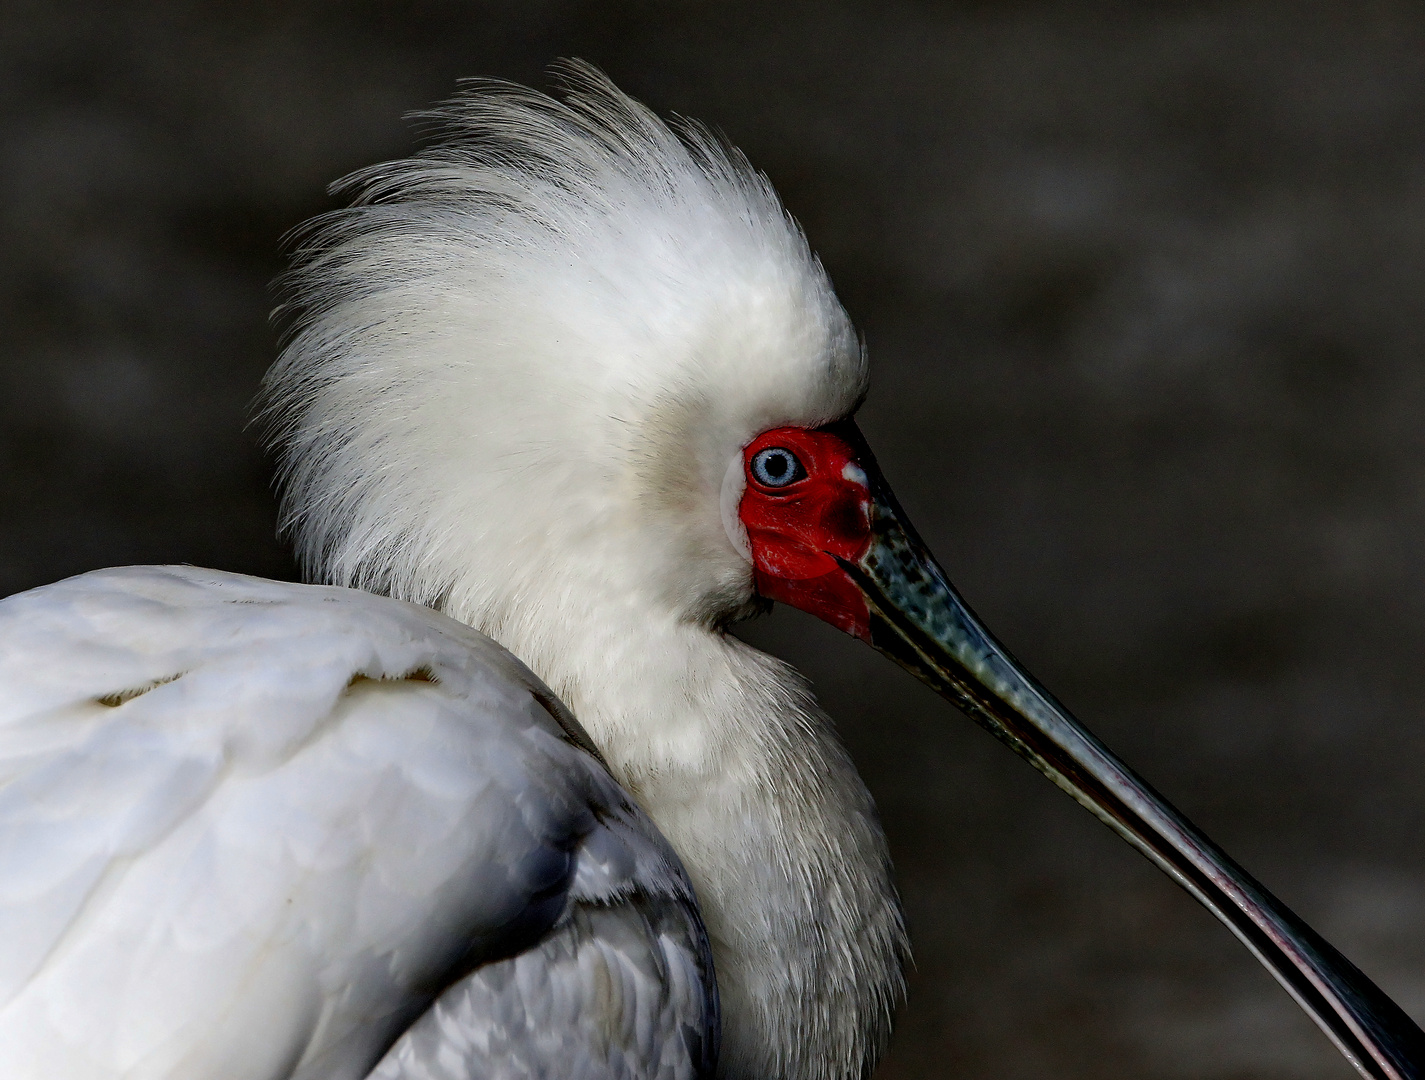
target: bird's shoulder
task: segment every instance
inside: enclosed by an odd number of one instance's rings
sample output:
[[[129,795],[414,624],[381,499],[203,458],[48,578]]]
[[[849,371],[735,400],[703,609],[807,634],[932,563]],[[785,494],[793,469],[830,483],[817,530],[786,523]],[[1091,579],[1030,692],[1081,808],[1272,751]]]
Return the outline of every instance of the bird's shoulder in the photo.
[[[95,571],[0,600],[0,730],[14,735],[26,725],[48,724],[52,739],[77,727],[65,720],[88,720],[91,728],[135,713],[121,707],[145,696],[144,713],[158,702],[186,707],[192,720],[184,730],[244,728],[252,740],[228,748],[255,763],[283,758],[327,714],[335,698],[361,689],[360,682],[446,683],[453,692],[477,696],[488,707],[483,724],[502,722],[500,691],[535,697],[566,739],[596,754],[586,736],[555,697],[515,658],[483,634],[427,608],[347,588],[295,584],[185,566],[134,566]],[[246,703],[285,703],[259,724],[241,710]],[[191,706],[207,706],[201,718]]]

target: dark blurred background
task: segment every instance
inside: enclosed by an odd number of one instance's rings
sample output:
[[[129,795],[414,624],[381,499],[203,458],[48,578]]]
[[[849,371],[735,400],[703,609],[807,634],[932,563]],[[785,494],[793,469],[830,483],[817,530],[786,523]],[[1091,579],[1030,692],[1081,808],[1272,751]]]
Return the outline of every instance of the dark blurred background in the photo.
[[[1425,4],[1391,3],[578,3],[107,2],[2,0],[0,41],[0,595],[109,563],[183,561],[286,578],[294,569],[274,535],[269,469],[246,426],[248,404],[275,345],[266,317],[283,233],[330,202],[328,181],[416,145],[401,113],[436,101],[474,73],[548,86],[544,65],[561,54],[587,57],[655,108],[715,123],[769,173],[820,252],[870,347],[877,376],[863,424],[913,518],[991,627],[1091,726],[1414,1013],[1425,1018],[1425,793],[1416,778],[1425,744],[1425,366]],[[882,659],[809,618],[780,611],[746,633],[811,674],[875,792],[891,836],[919,960],[882,1080],[905,1078],[1343,1078],[1350,1070],[1241,947],[1155,870],[1009,754]]]

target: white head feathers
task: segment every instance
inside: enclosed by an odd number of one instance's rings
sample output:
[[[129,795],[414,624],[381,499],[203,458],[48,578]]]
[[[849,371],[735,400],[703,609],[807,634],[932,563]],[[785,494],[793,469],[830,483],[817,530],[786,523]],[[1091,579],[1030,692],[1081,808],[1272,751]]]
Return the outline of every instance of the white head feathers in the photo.
[[[295,333],[266,380],[265,411],[281,461],[285,520],[310,575],[436,605],[487,629],[500,623],[505,606],[554,593],[598,604],[591,592],[683,619],[719,620],[751,598],[750,569],[726,534],[718,499],[730,458],[758,432],[784,424],[816,425],[849,413],[865,390],[862,350],[823,272],[765,178],[703,129],[687,122],[674,130],[590,68],[571,65],[564,101],[505,84],[478,83],[431,113],[445,140],[413,158],[363,170],[338,185],[357,194],[357,205],[317,220],[301,243],[291,281]]]

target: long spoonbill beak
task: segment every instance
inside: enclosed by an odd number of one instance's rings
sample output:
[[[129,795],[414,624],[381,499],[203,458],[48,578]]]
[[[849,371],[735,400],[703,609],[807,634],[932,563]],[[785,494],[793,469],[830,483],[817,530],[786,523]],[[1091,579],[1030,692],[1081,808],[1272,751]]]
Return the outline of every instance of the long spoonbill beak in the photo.
[[[1421,1080],[1425,1075],[1425,1033],[1347,959],[1256,881],[1079,723],[989,632],[957,593],[902,513],[854,422],[846,421],[822,429],[782,428],[763,433],[742,454],[744,486],[737,509],[761,595],[813,613],[888,655],[951,701],[1149,858],[1228,927],[1310,1015],[1363,1076],[1377,1080]]]

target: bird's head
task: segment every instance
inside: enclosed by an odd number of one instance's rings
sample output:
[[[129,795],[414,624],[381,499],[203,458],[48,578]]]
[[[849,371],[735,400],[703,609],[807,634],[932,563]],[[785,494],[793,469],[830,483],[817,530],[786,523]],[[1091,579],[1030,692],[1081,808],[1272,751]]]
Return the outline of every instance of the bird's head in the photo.
[[[688,123],[675,131],[587,67],[571,67],[564,101],[508,85],[478,84],[431,114],[445,139],[416,157],[366,170],[342,183],[359,194],[356,207],[321,218],[301,236],[289,288],[293,333],[266,383],[266,412],[281,461],[285,520],[310,575],[434,604],[490,630],[533,603],[575,619],[617,606],[646,618],[720,625],[757,604],[754,574],[734,520],[745,448],[771,429],[815,430],[849,416],[865,394],[867,371],[861,346],[820,265],[764,178],[708,132]]]
[[[763,176],[700,127],[666,125],[589,68],[570,67],[563,101],[506,85],[478,84],[431,115],[446,135],[433,149],[349,178],[357,205],[317,221],[299,247],[292,285],[293,336],[267,379],[267,414],[281,461],[286,522],[312,575],[437,606],[507,641],[585,634],[591,626],[698,624],[714,629],[764,600],[786,601],[870,642],[939,690],[1156,862],[1233,929],[1368,1075],[1395,1077],[1422,1037],[1414,1025],[1329,946],[1298,922],[1087,732],[994,639],[962,601],[903,516],[850,417],[866,391],[864,353],[821,268]]]

